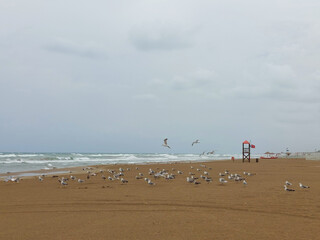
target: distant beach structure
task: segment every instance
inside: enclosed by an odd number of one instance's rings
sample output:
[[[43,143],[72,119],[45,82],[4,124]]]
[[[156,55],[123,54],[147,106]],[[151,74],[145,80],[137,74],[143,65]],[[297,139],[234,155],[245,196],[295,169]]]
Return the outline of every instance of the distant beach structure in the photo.
[[[306,154],[306,160],[320,160],[320,152],[318,151],[319,152],[314,152]]]

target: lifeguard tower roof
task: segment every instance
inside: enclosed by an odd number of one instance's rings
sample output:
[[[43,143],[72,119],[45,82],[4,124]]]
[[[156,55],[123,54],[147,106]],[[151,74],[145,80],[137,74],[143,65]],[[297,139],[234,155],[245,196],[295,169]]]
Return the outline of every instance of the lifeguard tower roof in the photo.
[[[244,144],[250,144],[250,141],[249,143],[246,139],[243,143]]]

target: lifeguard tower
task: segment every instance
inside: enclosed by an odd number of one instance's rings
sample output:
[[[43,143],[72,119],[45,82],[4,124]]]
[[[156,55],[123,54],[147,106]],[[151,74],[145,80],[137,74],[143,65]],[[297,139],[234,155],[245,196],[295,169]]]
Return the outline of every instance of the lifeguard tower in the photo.
[[[246,139],[242,144],[242,155],[243,155],[242,159],[243,163],[245,160],[248,160],[249,164],[250,162],[250,147],[251,149],[250,141],[249,143]]]

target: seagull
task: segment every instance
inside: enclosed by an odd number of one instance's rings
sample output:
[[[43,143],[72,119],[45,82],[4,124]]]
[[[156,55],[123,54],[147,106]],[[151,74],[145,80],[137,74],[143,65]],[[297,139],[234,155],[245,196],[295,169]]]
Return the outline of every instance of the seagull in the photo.
[[[293,184],[287,181],[284,183],[289,186]]]
[[[148,180],[148,184],[151,185],[155,185],[155,183],[154,183],[150,180]]]
[[[79,184],[80,183],[83,183],[84,181],[85,180],[78,179]]]
[[[38,178],[40,182],[44,180],[43,179],[40,175]]]
[[[192,142],[192,147],[195,143],[196,144],[200,143],[199,140],[195,140],[197,141]]]
[[[187,182],[192,183],[194,182],[194,179],[190,177],[187,177]]]
[[[198,156],[201,156],[205,154],[205,152],[203,152]]]
[[[121,182],[124,183],[128,183],[128,181],[122,178],[121,177]]]
[[[301,183],[299,183],[299,186],[302,188],[311,188],[308,186],[304,185]]]
[[[212,182],[212,178],[210,177],[205,177],[204,180],[209,183],[210,182]]]
[[[19,183],[20,178],[18,177],[10,177],[9,179],[10,181]]]
[[[286,187],[288,186],[284,185],[284,190],[287,191],[296,191],[294,189],[290,189]]]
[[[167,142],[168,138],[165,138],[164,140],[164,144],[162,146],[170,148],[171,147],[167,145]]]
[[[246,185],[247,185],[247,184],[246,180],[243,180],[243,184]]]
[[[227,181],[223,178],[219,178],[219,182],[223,183],[227,183],[229,181]]]
[[[62,180],[61,183],[61,185],[66,186],[64,185],[68,185],[68,183]]]

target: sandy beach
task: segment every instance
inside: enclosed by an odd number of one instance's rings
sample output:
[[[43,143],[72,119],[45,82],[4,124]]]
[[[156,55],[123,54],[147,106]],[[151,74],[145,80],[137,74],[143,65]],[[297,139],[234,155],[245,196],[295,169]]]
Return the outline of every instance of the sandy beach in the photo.
[[[71,174],[86,181],[82,183],[69,179],[68,185],[62,186],[58,181],[58,177],[47,176],[40,182],[37,177],[25,177],[19,183],[0,181],[0,239],[150,239],[319,239],[320,219],[320,162],[301,159],[275,159],[249,163],[240,161],[216,161],[201,163],[181,163],[138,165],[117,165],[95,166],[90,171],[98,174],[87,179],[87,170],[77,169],[70,174],[59,174],[59,178],[69,178]],[[229,182],[224,184],[219,183],[219,174],[226,171],[244,176],[248,185],[223,177]],[[112,169],[118,172],[120,167],[124,169],[124,177],[129,183],[122,183],[118,180],[103,180],[102,176],[112,176],[106,169]],[[164,169],[175,175],[175,179],[154,178],[147,174],[150,168],[157,172]],[[202,184],[196,185],[185,181],[191,171],[196,178],[204,174],[205,170],[213,181],[208,183],[202,179],[196,180]],[[151,186],[143,179],[135,179],[139,172],[150,179],[156,184]],[[283,189],[286,179],[294,185],[290,186],[295,192],[288,192]],[[299,182],[311,186],[308,190],[299,187]],[[243,171],[252,173],[252,176],[243,175]]]

